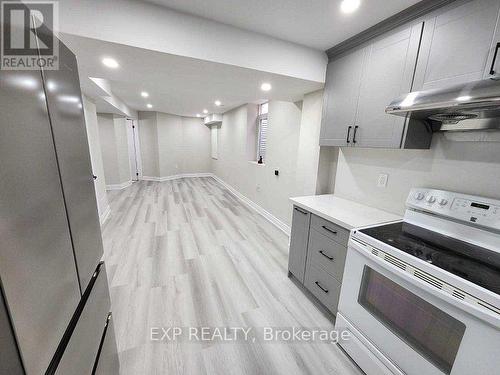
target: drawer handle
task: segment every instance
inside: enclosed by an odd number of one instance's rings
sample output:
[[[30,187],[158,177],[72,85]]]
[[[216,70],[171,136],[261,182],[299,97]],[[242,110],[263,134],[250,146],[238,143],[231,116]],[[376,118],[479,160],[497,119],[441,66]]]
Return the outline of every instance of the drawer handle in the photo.
[[[324,293],[328,293],[330,291],[327,289],[323,288],[319,282],[317,280],[315,283]]]
[[[323,224],[322,228],[327,231],[335,235],[337,235],[337,231],[335,231],[331,229],[324,225]]]
[[[334,257],[331,257],[326,254],[325,254],[323,250],[321,250],[318,252],[326,258],[330,260],[331,261],[335,260],[334,259]]]
[[[299,212],[306,215],[309,213],[307,212],[302,210],[296,207],[294,209]]]

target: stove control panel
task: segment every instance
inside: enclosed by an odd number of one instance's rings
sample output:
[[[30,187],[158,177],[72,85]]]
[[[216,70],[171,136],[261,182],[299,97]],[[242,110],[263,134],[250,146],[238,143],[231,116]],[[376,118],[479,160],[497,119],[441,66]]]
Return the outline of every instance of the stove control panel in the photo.
[[[443,216],[474,225],[500,230],[500,200],[499,200],[439,190],[422,188],[413,188],[409,195],[406,204],[407,207],[414,210],[428,212],[439,216]]]

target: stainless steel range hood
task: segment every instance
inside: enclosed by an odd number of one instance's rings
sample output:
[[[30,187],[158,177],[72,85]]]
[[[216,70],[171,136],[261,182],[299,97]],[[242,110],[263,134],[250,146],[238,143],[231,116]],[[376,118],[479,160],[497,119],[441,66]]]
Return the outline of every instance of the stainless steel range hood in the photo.
[[[464,131],[500,129],[500,75],[488,79],[470,82],[466,84],[458,85],[440,89],[412,92],[395,99],[386,109],[386,113],[429,122],[435,131]]]

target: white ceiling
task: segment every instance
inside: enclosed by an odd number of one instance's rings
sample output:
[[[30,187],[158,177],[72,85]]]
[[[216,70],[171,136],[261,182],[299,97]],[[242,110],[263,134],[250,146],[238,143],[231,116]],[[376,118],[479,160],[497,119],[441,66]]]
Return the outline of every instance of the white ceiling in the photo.
[[[357,11],[351,14],[343,14],[340,10],[341,0],[142,0],[171,8],[176,10],[278,38],[318,49],[325,50],[355,35],[364,30],[420,1],[421,0],[361,0],[361,6]]]
[[[108,80],[113,93],[131,108],[140,111],[157,111],[186,116],[194,116],[206,109],[211,113],[222,113],[245,103],[257,102],[267,99],[290,101],[302,100],[304,94],[323,88],[321,83],[224,64],[217,63],[164,53],[93,39],[70,35],[62,33],[61,38],[77,56],[81,83],[84,93],[96,99],[100,91],[87,77],[102,78]],[[121,66],[117,69],[106,68],[100,61],[104,56],[114,57]],[[268,93],[261,92],[259,85],[263,82],[270,82],[274,88]],[[150,96],[146,99],[141,97],[141,91],[147,91]],[[223,107],[214,106],[214,100],[221,100]],[[153,105],[152,110],[146,107],[147,102]]]

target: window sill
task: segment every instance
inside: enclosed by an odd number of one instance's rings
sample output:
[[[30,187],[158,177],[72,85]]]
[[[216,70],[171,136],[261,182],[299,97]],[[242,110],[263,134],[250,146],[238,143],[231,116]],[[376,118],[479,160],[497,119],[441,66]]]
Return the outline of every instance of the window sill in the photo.
[[[249,161],[249,163],[254,164],[260,166],[265,166],[265,163],[260,164],[256,161]]]

